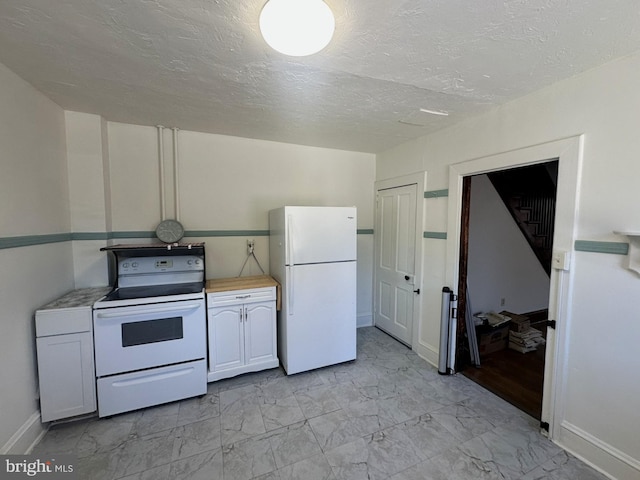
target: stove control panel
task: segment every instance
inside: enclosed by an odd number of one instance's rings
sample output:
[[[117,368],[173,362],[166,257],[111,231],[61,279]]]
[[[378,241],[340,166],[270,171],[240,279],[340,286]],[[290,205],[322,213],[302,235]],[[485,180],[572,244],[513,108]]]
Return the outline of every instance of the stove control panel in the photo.
[[[122,259],[118,262],[118,276],[140,274],[153,274],[169,272],[204,271],[204,264],[203,259],[197,256],[176,256],[174,257],[137,257]]]

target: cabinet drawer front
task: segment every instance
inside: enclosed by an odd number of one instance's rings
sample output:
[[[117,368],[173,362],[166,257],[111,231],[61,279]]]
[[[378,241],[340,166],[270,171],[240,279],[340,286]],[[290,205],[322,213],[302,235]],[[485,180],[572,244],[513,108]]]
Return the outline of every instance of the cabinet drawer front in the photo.
[[[92,311],[91,307],[74,307],[76,308],[45,310],[37,310],[35,317],[36,337],[67,334],[71,333],[92,332]]]
[[[207,297],[208,307],[215,306],[238,304],[242,304],[265,301],[276,299],[276,287],[267,287],[263,288],[228,291],[224,292],[208,293]]]
[[[200,360],[180,364],[101,378],[97,380],[98,413],[100,417],[109,416],[142,408],[206,394],[207,390],[206,360]]]

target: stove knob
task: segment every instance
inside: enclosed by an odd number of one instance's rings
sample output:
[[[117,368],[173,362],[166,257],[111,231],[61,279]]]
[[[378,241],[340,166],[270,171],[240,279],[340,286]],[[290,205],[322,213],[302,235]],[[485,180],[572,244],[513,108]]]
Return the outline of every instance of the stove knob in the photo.
[[[195,261],[196,265],[200,265],[200,260],[197,260]]]
[[[123,263],[122,266],[124,268],[128,268],[129,266],[129,264],[127,263]]]
[[[188,260],[187,263],[188,265],[192,265],[193,261],[192,260]]]
[[[134,268],[138,267],[138,262],[133,262],[132,265],[133,269]]]

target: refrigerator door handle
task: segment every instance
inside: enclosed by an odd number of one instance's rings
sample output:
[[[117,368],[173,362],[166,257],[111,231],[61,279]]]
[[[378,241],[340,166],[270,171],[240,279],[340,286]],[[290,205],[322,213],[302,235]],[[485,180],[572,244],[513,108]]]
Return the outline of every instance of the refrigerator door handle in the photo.
[[[288,279],[287,284],[288,293],[287,291],[288,315],[294,315],[294,273],[295,269],[291,266],[287,266],[288,273],[287,276]]]
[[[286,254],[285,265],[293,265],[293,215],[288,215],[287,222],[286,236],[286,240],[285,245],[286,245],[286,249],[285,256]]]

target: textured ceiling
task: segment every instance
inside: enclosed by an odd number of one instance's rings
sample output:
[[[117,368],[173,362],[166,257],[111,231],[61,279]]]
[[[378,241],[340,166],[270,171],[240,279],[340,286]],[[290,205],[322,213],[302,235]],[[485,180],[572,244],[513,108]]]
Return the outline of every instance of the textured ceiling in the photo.
[[[162,125],[182,129],[366,152],[379,152],[410,139],[429,133],[558,81],[640,49],[640,1],[631,0],[326,0],[336,15],[336,34],[326,50],[307,58],[285,57],[269,49],[260,36],[257,22],[264,0],[0,0],[0,61],[65,109],[98,114],[109,120],[144,125]],[[419,108],[449,112],[449,116],[437,116],[422,112]]]

